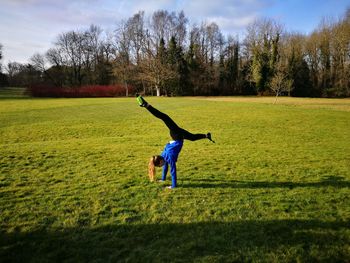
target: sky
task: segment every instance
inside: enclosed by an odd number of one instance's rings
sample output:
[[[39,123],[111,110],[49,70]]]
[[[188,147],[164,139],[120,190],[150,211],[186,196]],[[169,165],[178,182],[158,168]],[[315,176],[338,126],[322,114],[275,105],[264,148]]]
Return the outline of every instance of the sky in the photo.
[[[247,25],[260,18],[272,18],[282,24],[288,32],[298,32],[307,34],[313,31],[324,17],[336,19],[343,16],[350,5],[350,0],[186,0],[61,0],[0,0],[0,43],[2,47],[3,58],[0,62],[4,64],[12,62],[28,63],[31,56],[36,53],[44,54],[48,49],[52,47],[58,35],[71,30],[86,29],[92,24],[97,25],[108,32],[113,32],[119,21],[128,19],[140,11],[145,11],[145,17],[150,17],[156,10],[165,10],[179,12],[183,10],[191,25],[195,23],[199,24],[204,21],[217,23],[225,36],[229,34],[243,38]]]

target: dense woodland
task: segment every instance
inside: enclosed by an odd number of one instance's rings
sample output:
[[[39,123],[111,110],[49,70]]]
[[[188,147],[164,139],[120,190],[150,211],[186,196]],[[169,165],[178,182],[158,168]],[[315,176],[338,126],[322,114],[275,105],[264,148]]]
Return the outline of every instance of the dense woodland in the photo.
[[[225,36],[216,23],[203,22],[199,25],[189,25],[189,21],[183,12],[176,13],[160,10],[146,17],[144,12],[139,12],[128,19],[120,22],[113,32],[106,33],[98,26],[92,25],[86,29],[64,32],[57,36],[52,47],[44,54],[34,54],[27,65],[13,62],[0,66],[0,86],[33,86],[63,88],[75,88],[92,85],[122,85],[127,91],[130,86],[134,90],[143,91],[147,94],[162,95],[277,95],[320,97],[350,97],[350,8],[340,18],[321,19],[318,27],[307,36],[296,32],[287,32],[281,24],[271,19],[259,19],[247,27],[244,39],[240,39],[236,36]],[[4,48],[0,43],[0,59]]]

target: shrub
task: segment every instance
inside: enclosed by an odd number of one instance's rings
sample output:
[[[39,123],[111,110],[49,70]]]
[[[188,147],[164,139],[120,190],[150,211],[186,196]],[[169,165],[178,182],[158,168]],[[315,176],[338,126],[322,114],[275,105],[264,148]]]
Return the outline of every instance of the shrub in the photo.
[[[27,88],[27,94],[36,97],[54,97],[58,98],[62,97],[67,98],[73,98],[94,97],[121,97],[126,96],[126,91],[124,86],[120,85],[89,85],[78,87],[55,87],[44,85],[34,85]],[[130,86],[128,86],[128,92],[129,94],[133,93],[133,88]]]

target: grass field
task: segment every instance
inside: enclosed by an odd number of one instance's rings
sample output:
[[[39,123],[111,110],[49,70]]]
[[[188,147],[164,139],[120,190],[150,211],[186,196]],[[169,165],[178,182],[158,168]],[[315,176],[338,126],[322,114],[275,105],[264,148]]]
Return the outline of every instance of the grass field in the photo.
[[[170,179],[164,184],[147,182],[147,164],[150,156],[161,152],[169,137],[166,127],[137,104],[135,98],[87,99],[47,99],[11,98],[7,91],[6,96],[0,96],[0,262],[350,262],[350,100],[280,98],[275,106],[272,98],[147,98],[151,104],[170,115],[177,123],[193,132],[212,132],[216,145],[208,141],[186,142],[178,160],[178,189],[165,189],[164,185],[170,185]]]

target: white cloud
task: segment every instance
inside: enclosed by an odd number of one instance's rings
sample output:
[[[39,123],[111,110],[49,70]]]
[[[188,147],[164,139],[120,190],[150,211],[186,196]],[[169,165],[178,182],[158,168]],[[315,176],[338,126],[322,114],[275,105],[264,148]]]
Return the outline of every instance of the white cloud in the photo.
[[[193,17],[198,21],[206,20],[215,21],[221,28],[227,32],[241,30],[254,20],[259,14],[259,10],[264,8],[263,1],[253,0],[236,0],[232,1],[228,0],[204,1],[197,0],[189,2],[188,6],[186,6],[187,14],[191,17]]]
[[[259,10],[272,0],[193,0],[189,1],[185,0],[92,0],[61,0],[57,1],[41,0],[0,0],[1,4],[0,13],[0,41],[4,46],[4,61],[14,61],[25,62],[36,52],[44,52],[52,46],[52,43],[60,33],[70,30],[85,28],[92,24],[100,26],[104,29],[111,30],[115,28],[117,22],[123,19],[127,19],[139,11],[145,11],[145,16],[150,16],[155,11],[162,9],[179,12],[183,10],[191,23],[199,23],[203,21],[215,21],[225,33],[232,33],[241,31],[249,23],[255,19],[259,14]]]
[[[216,17],[209,17],[208,16],[207,21],[212,22],[214,22],[219,25],[220,29],[226,33],[227,34],[233,34],[236,32],[240,32],[243,30],[258,17],[257,16],[256,14],[251,14],[253,15],[249,15],[238,17],[239,16],[233,17],[226,17],[222,16]]]

